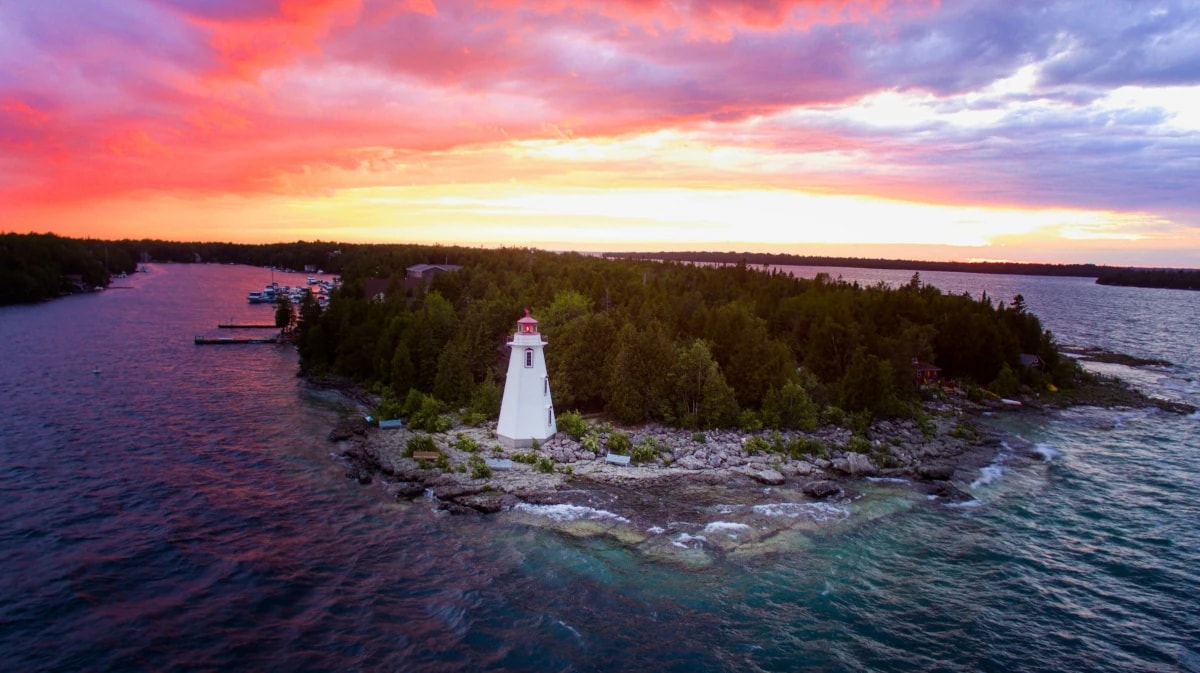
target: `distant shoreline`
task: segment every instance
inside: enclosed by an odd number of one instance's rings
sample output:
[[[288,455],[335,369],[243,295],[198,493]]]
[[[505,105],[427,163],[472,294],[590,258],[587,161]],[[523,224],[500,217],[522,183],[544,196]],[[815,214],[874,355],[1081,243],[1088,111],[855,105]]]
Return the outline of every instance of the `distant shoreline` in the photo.
[[[921,272],[926,271],[1005,275],[1093,278],[1102,285],[1151,288],[1200,290],[1200,269],[1171,269],[1140,267],[1121,267],[1092,264],[1068,264],[1013,262],[966,262],[817,256],[776,253],[689,251],[682,252],[604,252],[603,257],[618,259],[637,259],[729,265],[744,264],[748,266],[796,266],[837,267]]]

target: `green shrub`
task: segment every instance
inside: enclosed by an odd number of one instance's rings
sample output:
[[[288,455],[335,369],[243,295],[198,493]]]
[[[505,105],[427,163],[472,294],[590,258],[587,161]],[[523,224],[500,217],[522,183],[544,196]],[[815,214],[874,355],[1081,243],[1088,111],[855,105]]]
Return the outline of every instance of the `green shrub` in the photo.
[[[1004,363],[995,379],[991,383],[989,387],[996,394],[1005,397],[1010,397],[1017,394],[1020,386],[1020,382],[1016,374],[1008,364]]]
[[[554,471],[554,463],[552,459],[546,456],[542,456],[537,458],[533,465],[533,469],[538,472],[548,474],[552,474]]]
[[[757,453],[769,451],[771,447],[769,443],[762,437],[757,435],[747,438],[743,443],[743,449],[750,455],[756,455]]]
[[[410,416],[417,413],[420,409],[428,396],[415,389],[410,389],[407,394],[401,408],[401,413],[405,416]]]
[[[488,420],[486,416],[473,411],[467,411],[461,415],[461,424],[472,427],[478,427]]]
[[[478,385],[472,393],[468,407],[468,415],[473,419],[479,417],[480,421],[469,425],[477,425],[485,420],[498,418],[502,401],[503,390],[492,378],[490,374],[486,380]]]
[[[406,415],[403,401],[399,400],[395,395],[390,388],[384,388],[381,403],[374,409],[374,416],[379,419],[393,419]]]
[[[746,433],[756,432],[762,429],[763,423],[761,416],[753,410],[747,409],[742,411],[739,417],[739,426],[742,431]]]
[[[872,411],[863,409],[850,414],[848,426],[854,434],[868,435],[873,419],[873,415]]]
[[[857,453],[868,454],[872,451],[872,446],[869,440],[860,435],[852,435],[845,448],[845,450]]]
[[[621,432],[613,432],[609,437],[607,443],[607,450],[611,453],[622,455],[628,455],[632,448],[632,443],[627,433]]]
[[[485,460],[481,455],[476,454],[469,457],[467,465],[470,469],[472,479],[484,479],[491,478],[493,474],[491,469],[487,464]]]
[[[646,438],[633,447],[631,453],[631,462],[636,464],[650,462],[654,461],[657,457],[660,450],[659,443],[652,438]]]
[[[707,442],[707,438],[705,434],[700,432],[692,434],[692,441],[696,443],[704,444]]]
[[[593,431],[589,432],[580,440],[581,448],[592,453],[598,453],[600,450],[600,437]]]
[[[820,424],[823,425],[844,426],[845,422],[845,412],[839,407],[831,405],[823,408],[819,416]]]
[[[919,414],[917,417],[917,425],[925,439],[932,439],[936,434],[936,425],[926,414]]]
[[[787,451],[787,447],[781,433],[777,430],[772,432],[770,444],[770,452],[778,454],[785,454]]]
[[[800,459],[810,455],[816,457],[826,457],[829,452],[828,446],[822,441],[816,438],[804,437],[797,437],[788,444],[788,452],[789,456],[795,459]]]
[[[568,411],[558,416],[557,421],[557,428],[579,442],[588,431],[589,425],[578,411]]]
[[[406,408],[410,408],[419,399],[416,410],[410,413],[408,423],[410,428],[427,432],[445,432],[453,428],[453,422],[449,417],[442,415],[443,409],[442,403],[432,396],[424,395],[416,391],[411,391],[409,397],[406,401]]]
[[[456,449],[469,453],[473,453],[477,452],[479,448],[477,442],[471,437],[462,433],[457,433],[455,442],[453,444]]]
[[[974,441],[978,436],[978,431],[971,423],[961,422],[954,427],[950,433],[951,436],[966,441]]]
[[[420,434],[409,437],[406,442],[405,457],[412,457],[413,453],[419,451],[438,451],[436,444],[431,436],[426,434]]]
[[[532,465],[535,464],[539,457],[536,453],[530,452],[516,452],[510,458],[515,462],[523,463]]]

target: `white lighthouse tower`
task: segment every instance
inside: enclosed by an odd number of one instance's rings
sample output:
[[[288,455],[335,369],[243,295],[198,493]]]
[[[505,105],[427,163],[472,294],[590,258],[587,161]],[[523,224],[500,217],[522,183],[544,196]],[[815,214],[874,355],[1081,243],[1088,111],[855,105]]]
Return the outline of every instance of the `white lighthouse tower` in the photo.
[[[557,431],[543,348],[546,344],[538,331],[537,322],[526,307],[524,317],[517,321],[517,330],[512,341],[506,344],[510,349],[510,359],[496,434],[509,448],[528,447],[535,440],[541,442],[555,435]]]

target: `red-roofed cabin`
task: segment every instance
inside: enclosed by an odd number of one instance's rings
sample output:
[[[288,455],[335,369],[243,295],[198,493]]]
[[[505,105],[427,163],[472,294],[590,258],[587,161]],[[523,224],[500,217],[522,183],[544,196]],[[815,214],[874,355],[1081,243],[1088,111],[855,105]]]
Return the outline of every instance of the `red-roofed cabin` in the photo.
[[[937,383],[941,380],[941,375],[942,369],[930,363],[914,358],[912,362],[914,381],[917,385],[927,385]]]

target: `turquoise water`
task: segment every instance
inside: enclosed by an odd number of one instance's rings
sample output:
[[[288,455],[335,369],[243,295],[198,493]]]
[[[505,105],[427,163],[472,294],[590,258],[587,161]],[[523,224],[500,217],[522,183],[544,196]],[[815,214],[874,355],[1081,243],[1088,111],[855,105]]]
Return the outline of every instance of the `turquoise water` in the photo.
[[[1200,671],[1200,477],[1200,419],[1155,411],[1079,409],[1044,417],[1004,416],[989,419],[1038,451],[1033,461],[1006,452],[969,487],[975,500],[959,505],[916,499],[879,484],[844,520],[791,536],[766,554],[728,554],[696,539],[663,555],[607,537],[573,537],[514,515],[460,518],[434,512],[428,502],[394,504],[384,483],[362,487],[349,480],[325,435],[338,412],[337,402],[297,381],[295,352],[274,346],[194,347],[192,334],[214,334],[216,322],[266,317],[271,309],[245,305],[244,293],[266,282],[265,271],[243,267],[157,266],[124,289],[33,306],[0,309],[0,337],[9,349],[0,369],[0,659],[8,670],[275,670]],[[1138,370],[1109,367],[1150,392],[1197,404],[1200,357],[1187,326],[1200,314],[1200,293],[1104,288],[1083,280],[929,274],[926,283],[976,283],[953,290],[1004,298],[1019,291],[1065,344],[1095,345],[1173,361],[1176,366]]]

